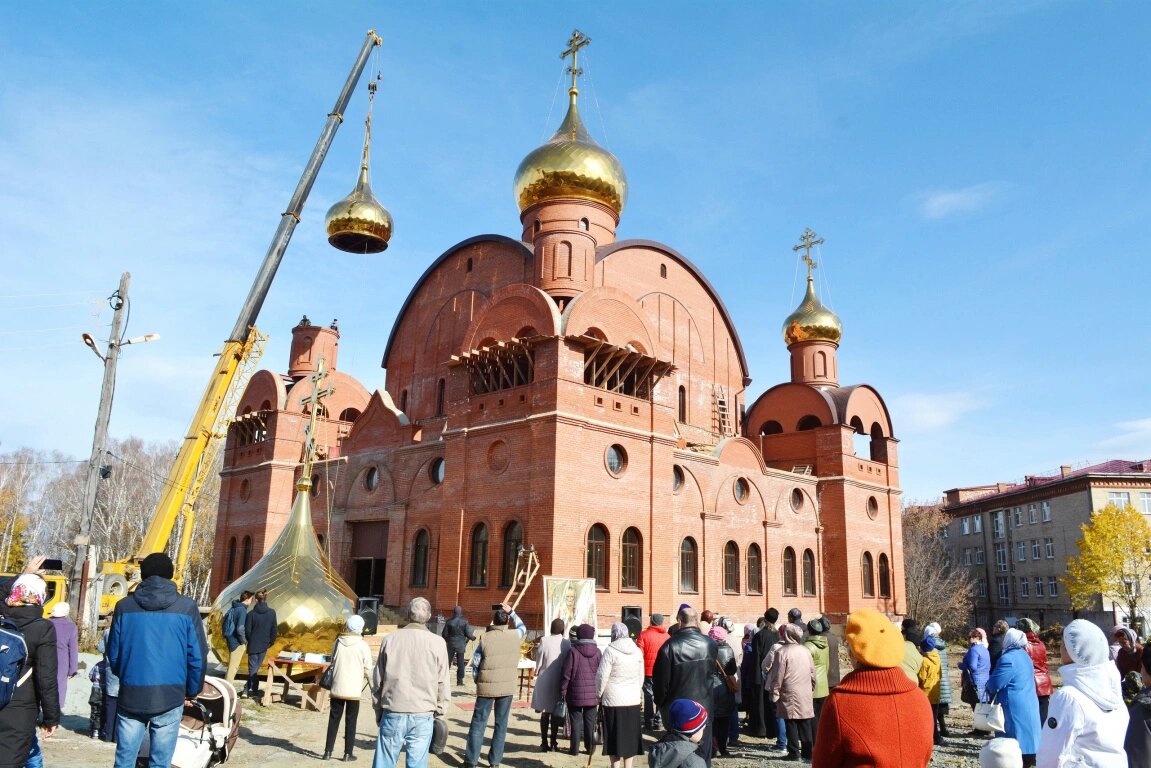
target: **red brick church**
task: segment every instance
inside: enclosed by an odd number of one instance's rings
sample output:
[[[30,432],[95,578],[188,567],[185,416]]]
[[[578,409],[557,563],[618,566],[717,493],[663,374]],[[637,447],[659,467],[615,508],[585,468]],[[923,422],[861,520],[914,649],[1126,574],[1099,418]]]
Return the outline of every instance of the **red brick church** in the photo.
[[[383,356],[386,388],[373,393],[338,369],[339,331],[306,321],[295,328],[286,374],[262,370],[250,380],[227,438],[212,574],[214,595],[258,560],[286,523],[301,459],[310,378],[320,357],[332,371],[316,439],[322,453],[312,476],[314,525],[336,568],[358,593],[397,607],[422,594],[441,612],[460,603],[477,622],[506,593],[520,544],[536,547],[544,575],[595,578],[601,627],[618,618],[625,606],[673,614],[681,602],[751,620],[770,606],[841,619],[861,606],[899,614],[904,607],[897,443],[880,393],[866,385],[840,386],[836,358],[841,322],[817,299],[809,273],[807,296],[782,327],[791,362],[791,380],[755,391],[735,324],[713,286],[685,255],[652,239],[616,239],[628,187],[620,161],[590,138],[579,116],[574,75],[567,115],[553,138],[527,155],[514,177],[522,228],[518,236],[478,235],[448,248],[418,280],[398,314]],[[544,600],[538,579],[519,610],[537,630]]]

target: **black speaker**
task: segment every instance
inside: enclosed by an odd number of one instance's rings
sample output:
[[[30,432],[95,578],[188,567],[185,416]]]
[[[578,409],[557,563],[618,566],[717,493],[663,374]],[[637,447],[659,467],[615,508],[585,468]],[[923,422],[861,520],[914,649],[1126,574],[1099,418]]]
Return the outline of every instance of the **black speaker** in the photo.
[[[624,606],[622,609],[622,621],[628,628],[630,636],[635,639],[642,630],[642,608],[638,606]]]
[[[357,603],[357,615],[364,619],[363,635],[373,635],[378,631],[379,617],[378,611],[379,605],[379,597],[359,597]]]

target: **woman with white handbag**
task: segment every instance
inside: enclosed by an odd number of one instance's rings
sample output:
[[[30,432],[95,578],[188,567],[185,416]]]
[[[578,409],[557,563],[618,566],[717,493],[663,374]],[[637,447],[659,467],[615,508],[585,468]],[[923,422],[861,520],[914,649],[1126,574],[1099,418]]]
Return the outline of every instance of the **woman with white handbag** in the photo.
[[[1018,741],[1023,755],[1023,764],[1025,768],[1036,765],[1035,756],[1038,749],[1040,732],[1039,712],[1032,661],[1027,651],[1027,640],[1025,634],[1017,629],[1009,629],[1003,636],[1002,653],[988,680],[986,691],[991,700],[1002,707],[1004,724],[1002,732]],[[979,716],[978,706],[975,716]]]

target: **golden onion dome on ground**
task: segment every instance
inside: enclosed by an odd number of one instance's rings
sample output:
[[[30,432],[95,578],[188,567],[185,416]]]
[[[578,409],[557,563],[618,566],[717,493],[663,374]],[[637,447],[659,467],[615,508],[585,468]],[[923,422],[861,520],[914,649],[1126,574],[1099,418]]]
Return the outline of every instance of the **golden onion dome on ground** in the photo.
[[[330,245],[345,252],[364,254],[383,252],[387,247],[393,230],[393,221],[390,214],[372,193],[368,177],[368,171],[366,165],[361,168],[361,173],[353,192],[335,204],[327,212],[325,222]]]
[[[617,214],[621,213],[626,202],[627,190],[626,176],[621,164],[615,156],[598,145],[589,135],[580,118],[576,102],[576,90],[572,89],[568,112],[558,131],[548,142],[529,153],[521,163],[515,174],[514,189],[520,212],[543,200],[567,197],[582,198],[599,202],[613,209]]]
[[[809,275],[807,279],[807,292],[799,306],[784,322],[782,330],[785,341],[789,345],[799,342],[817,340],[839,343],[842,335],[842,324],[837,315],[822,304],[815,293],[813,278]]]

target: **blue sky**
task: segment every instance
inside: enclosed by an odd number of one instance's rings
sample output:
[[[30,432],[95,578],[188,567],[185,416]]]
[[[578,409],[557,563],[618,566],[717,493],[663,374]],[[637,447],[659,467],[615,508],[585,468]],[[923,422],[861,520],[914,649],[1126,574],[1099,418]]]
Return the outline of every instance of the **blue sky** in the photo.
[[[574,27],[589,35],[580,107],[591,133],[621,159],[631,185],[618,236],[666,242],[697,264],[720,292],[740,332],[752,371],[751,398],[789,375],[780,325],[803,293],[792,245],[807,226],[825,236],[818,273],[821,296],[844,320],[840,381],[876,385],[892,411],[906,499],[927,499],[955,486],[1005,481],[1083,461],[1151,457],[1147,294],[1151,233],[1151,6],[1137,2],[823,3],[688,3],[339,3],[292,3],[0,3],[0,256],[5,264],[0,317],[9,356],[9,404],[0,417],[0,451],[27,445],[85,457],[90,448],[102,367],[78,339],[83,330],[105,339],[111,314],[104,302],[125,270],[132,272],[130,336],[158,332],[163,340],[123,351],[111,434],[180,438],[327,114],[369,27],[386,39],[377,59],[383,75],[373,131],[373,187],[395,218],[396,233],[386,254],[358,257],[331,250],[322,233],[323,212],[354,184],[367,98],[363,83],[324,165],[258,323],[272,338],[264,363],[284,369],[290,329],[304,312],[317,322],[341,320],[340,366],[374,390],[385,383],[379,364],[395,315],[415,280],[442,251],[473,234],[520,232],[510,182],[521,158],[555,131],[563,103],[562,48]]]

